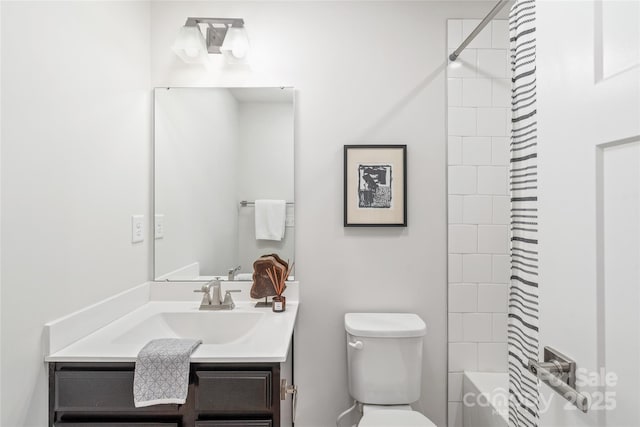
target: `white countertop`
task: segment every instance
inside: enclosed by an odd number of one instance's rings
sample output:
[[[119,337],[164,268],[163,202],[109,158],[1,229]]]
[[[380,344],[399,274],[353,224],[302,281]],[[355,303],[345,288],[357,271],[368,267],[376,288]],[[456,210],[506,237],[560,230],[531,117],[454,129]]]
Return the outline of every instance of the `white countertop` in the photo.
[[[223,288],[240,288],[242,292],[233,296],[237,306],[232,310],[210,311],[199,311],[200,295],[192,293],[202,284],[192,283],[183,284],[150,282],[46,325],[47,348],[45,356],[46,362],[134,362],[140,349],[151,339],[180,337],[203,339],[202,343],[191,356],[191,362],[240,363],[263,362],[285,362],[288,354],[298,309],[297,282],[288,283],[286,311],[282,313],[274,313],[271,308],[255,308],[255,300],[248,299],[248,293],[251,283],[228,282]]]

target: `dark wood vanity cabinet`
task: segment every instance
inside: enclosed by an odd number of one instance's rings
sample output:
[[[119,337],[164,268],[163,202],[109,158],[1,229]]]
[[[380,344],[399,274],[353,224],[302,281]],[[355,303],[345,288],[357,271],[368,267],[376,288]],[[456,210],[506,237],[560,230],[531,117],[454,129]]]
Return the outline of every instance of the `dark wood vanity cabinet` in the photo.
[[[251,364],[191,364],[187,402],[182,405],[157,405],[135,409],[133,398],[134,363],[49,363],[49,427],[280,427],[281,409],[279,389],[281,373],[279,363]]]

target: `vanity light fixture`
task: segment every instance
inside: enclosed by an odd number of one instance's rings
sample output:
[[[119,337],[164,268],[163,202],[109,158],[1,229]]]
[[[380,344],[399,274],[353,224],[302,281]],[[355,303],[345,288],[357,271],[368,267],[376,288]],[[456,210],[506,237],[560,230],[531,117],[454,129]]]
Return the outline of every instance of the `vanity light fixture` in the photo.
[[[185,63],[202,63],[206,61],[208,54],[221,54],[230,55],[237,60],[245,57],[249,48],[249,42],[243,19],[237,18],[197,18],[189,17],[186,21],[185,25],[181,28],[173,46],[174,51]],[[206,25],[206,37],[202,32],[200,24]]]

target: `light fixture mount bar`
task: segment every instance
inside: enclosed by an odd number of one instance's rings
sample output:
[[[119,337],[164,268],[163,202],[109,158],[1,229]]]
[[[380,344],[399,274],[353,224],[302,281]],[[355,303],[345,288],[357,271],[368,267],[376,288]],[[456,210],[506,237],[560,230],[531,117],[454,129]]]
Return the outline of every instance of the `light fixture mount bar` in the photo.
[[[189,17],[186,21],[185,26],[195,26],[199,24],[217,24],[222,25],[226,27],[235,27],[239,28],[244,27],[244,20],[240,18],[207,18],[193,17]]]
[[[200,30],[200,24],[207,24],[205,39],[208,54],[220,54],[222,45],[229,29],[230,28],[244,28],[244,20],[240,18],[212,18],[190,17],[186,19],[185,27],[195,27]]]

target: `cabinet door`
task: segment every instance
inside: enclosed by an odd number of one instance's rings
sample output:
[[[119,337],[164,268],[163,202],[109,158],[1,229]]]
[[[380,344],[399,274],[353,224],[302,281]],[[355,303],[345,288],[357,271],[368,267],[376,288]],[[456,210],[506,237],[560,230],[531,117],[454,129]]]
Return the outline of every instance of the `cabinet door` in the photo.
[[[197,380],[196,395],[196,410],[204,412],[270,412],[272,405],[272,373],[268,371],[196,371]]]
[[[272,420],[213,420],[211,421],[198,421],[195,423],[195,427],[272,427]]]
[[[133,371],[56,371],[55,376],[55,411],[62,411],[100,412],[113,411],[157,412],[159,408],[163,410],[176,410],[178,405],[158,405],[149,407],[135,408],[133,397]]]

